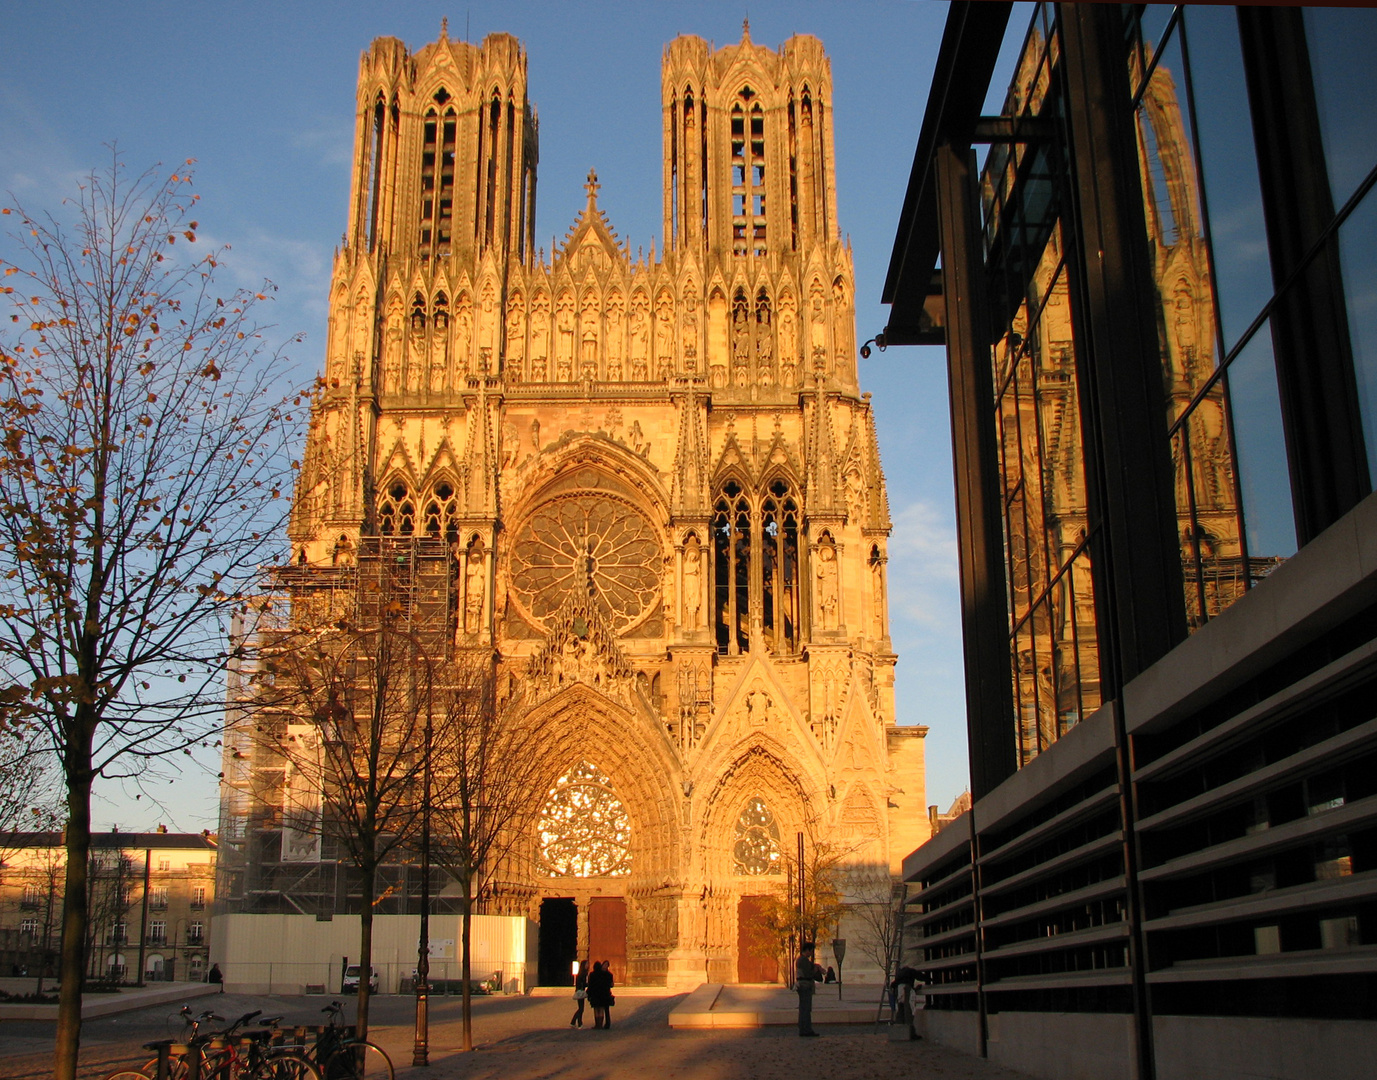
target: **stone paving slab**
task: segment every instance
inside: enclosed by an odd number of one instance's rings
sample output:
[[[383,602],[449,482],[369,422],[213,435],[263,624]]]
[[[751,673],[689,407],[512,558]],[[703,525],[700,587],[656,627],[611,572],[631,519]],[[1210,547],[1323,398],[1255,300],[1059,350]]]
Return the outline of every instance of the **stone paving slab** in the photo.
[[[473,1051],[464,1053],[458,1003],[454,998],[431,999],[430,1066],[412,1067],[414,1000],[389,994],[374,999],[371,1035],[391,1055],[399,1080],[798,1080],[803,1076],[834,1080],[874,1080],[885,1077],[913,1077],[925,1080],[1020,1080],[1020,1075],[957,1050],[926,1041],[892,1041],[890,1032],[861,1025],[830,1024],[819,1015],[821,1038],[805,1039],[783,1026],[735,1029],[670,1029],[667,1014],[688,996],[622,998],[619,993],[611,1030],[570,1029],[571,1000],[495,995],[474,1000]],[[141,1044],[181,1029],[171,1004],[84,1023],[79,1080],[99,1080],[120,1065],[141,1065],[149,1056]],[[52,1080],[52,1022],[8,1021],[0,1025],[0,1075],[7,1080]],[[320,1023],[320,997],[239,994],[231,992],[216,1002],[216,1012],[232,1017],[253,1009],[286,1014],[288,1024]]]
[[[796,1025],[798,1013],[797,994],[785,988],[713,984],[703,984],[669,1012],[669,1027],[688,1029],[743,1028]],[[816,1024],[875,1024],[878,1003],[852,991],[840,1000],[834,986],[828,985],[814,994],[813,1017]]]

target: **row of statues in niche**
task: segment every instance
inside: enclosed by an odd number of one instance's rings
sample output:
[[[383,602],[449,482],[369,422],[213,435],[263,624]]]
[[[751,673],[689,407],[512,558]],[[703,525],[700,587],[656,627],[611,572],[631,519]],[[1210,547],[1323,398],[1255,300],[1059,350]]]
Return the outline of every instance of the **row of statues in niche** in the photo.
[[[784,294],[776,311],[764,289],[751,302],[739,289],[729,309],[720,293],[713,294],[705,320],[700,299],[690,287],[678,307],[668,292],[662,292],[653,307],[645,293],[633,293],[629,313],[620,293],[614,292],[604,305],[590,295],[579,308],[570,292],[559,295],[552,310],[549,296],[539,292],[531,301],[529,315],[521,293],[513,294],[506,308],[505,369],[509,379],[534,383],[594,381],[660,381],[676,374],[706,376],[713,387],[797,387],[809,371],[826,378],[847,365],[851,343],[846,318],[832,331],[826,293],[821,281],[813,281],[801,326],[791,294]],[[496,374],[503,345],[499,332],[501,313],[492,287],[486,286],[475,310],[466,292],[453,304],[440,292],[428,303],[420,293],[413,297],[408,316],[398,295],[390,299],[382,334],[382,390],[389,393],[441,392],[470,377]],[[347,355],[367,356],[370,342],[366,302],[359,302],[349,324],[335,326],[332,377],[344,382]],[[846,290],[840,278],[833,285],[833,308],[845,312]]]

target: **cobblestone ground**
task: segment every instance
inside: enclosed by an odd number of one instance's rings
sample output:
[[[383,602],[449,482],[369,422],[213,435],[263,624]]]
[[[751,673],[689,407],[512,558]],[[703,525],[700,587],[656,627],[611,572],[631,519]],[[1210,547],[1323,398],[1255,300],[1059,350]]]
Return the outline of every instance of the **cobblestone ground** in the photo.
[[[571,1004],[563,998],[477,998],[474,1011],[475,1052],[462,1054],[459,1002],[446,998],[432,1000],[430,1033],[431,1067],[411,1068],[413,1001],[388,996],[374,1001],[372,1037],[387,1049],[404,1080],[652,1080],[795,1080],[804,1075],[827,1080],[874,1080],[878,1077],[940,1078],[944,1080],[1019,1080],[1019,1075],[971,1056],[925,1042],[891,1041],[886,1030],[864,1026],[820,1025],[821,1039],[801,1039],[788,1027],[707,1031],[674,1031],[667,1026],[667,1013],[683,998],[620,998],[610,1031],[568,1028]],[[148,1060],[142,1043],[180,1032],[175,1006],[158,1006],[119,1016],[88,1021],[83,1027],[81,1078],[97,1080],[121,1065]],[[52,1023],[5,1021],[0,1023],[0,1078],[7,1080],[48,1080],[52,1070]],[[233,1018],[254,1008],[287,1015],[287,1024],[320,1022],[321,998],[225,995],[193,1002]]]

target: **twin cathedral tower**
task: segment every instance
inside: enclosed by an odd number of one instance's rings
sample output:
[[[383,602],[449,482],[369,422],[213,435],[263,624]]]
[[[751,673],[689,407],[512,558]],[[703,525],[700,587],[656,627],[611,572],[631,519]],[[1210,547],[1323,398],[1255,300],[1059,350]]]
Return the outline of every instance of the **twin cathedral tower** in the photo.
[[[783,886],[779,856],[801,831],[838,849],[857,876],[884,874],[927,836],[921,727],[896,727],[886,577],[889,515],[871,405],[857,381],[852,260],[837,226],[830,65],[817,38],[799,34],[774,51],[751,42],[748,29],[739,43],[718,49],[685,35],[665,48],[662,69],[664,251],[634,258],[599,207],[596,174],[589,172],[586,206],[548,260],[534,247],[539,132],[521,43],[500,33],[477,45],[442,37],[413,54],[396,38],[378,38],[361,57],[349,223],[332,275],[323,389],[314,408],[289,530],[294,603],[358,567],[379,543],[409,540],[444,557],[445,637],[451,649],[485,651],[575,753],[543,816],[527,878],[515,888],[518,910],[542,921],[542,937],[576,924],[580,954],[611,955],[628,983],[760,980],[772,971],[750,948],[746,924],[759,896]],[[599,826],[573,819],[595,804]],[[551,905],[571,901],[577,924]]]

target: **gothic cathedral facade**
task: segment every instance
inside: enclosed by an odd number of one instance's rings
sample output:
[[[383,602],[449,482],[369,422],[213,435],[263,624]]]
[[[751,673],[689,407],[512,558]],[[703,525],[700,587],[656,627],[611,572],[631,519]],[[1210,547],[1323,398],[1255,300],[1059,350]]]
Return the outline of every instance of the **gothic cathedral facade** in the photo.
[[[664,250],[635,258],[599,208],[596,175],[589,173],[586,207],[548,259],[534,248],[538,121],[527,95],[527,55],[515,37],[494,33],[478,45],[441,38],[414,53],[394,38],[378,38],[361,58],[348,234],[334,261],[323,386],[312,416],[289,533],[297,573],[327,575],[352,563],[369,538],[430,538],[449,553],[452,647],[494,652],[501,671],[521,681],[540,721],[578,747],[544,811],[523,902],[533,919],[572,897],[581,955],[611,953],[630,983],[760,980],[770,971],[750,950],[744,924],[758,897],[783,886],[780,855],[801,831],[837,847],[850,869],[887,874],[928,835],[921,726],[896,726],[886,576],[889,514],[870,398],[858,388],[851,253],[837,225],[830,64],[817,38],[799,35],[771,51],[745,35],[719,50],[693,35],[676,38],[662,56]],[[604,837],[573,817],[596,802]]]

